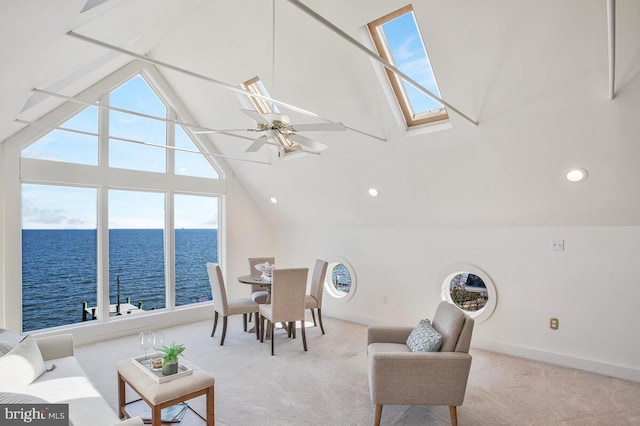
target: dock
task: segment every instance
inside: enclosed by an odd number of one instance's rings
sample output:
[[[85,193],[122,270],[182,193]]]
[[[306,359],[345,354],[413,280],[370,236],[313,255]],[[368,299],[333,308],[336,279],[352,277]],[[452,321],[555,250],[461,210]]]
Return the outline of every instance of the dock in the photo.
[[[122,303],[112,304],[109,305],[109,316],[111,317],[123,315],[133,315],[140,314],[145,312],[142,308],[142,302],[138,302],[137,306],[132,304],[128,296],[126,303]],[[83,302],[83,307],[82,305],[83,313],[83,321],[93,320],[97,319],[98,313],[98,307],[89,307],[87,302]]]

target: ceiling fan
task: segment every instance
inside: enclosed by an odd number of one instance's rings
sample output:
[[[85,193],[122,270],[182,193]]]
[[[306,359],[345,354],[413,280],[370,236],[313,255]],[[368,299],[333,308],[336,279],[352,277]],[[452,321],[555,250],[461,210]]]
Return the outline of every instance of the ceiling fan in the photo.
[[[239,131],[258,132],[262,133],[244,152],[255,152],[259,150],[266,144],[274,145],[279,147],[287,153],[293,151],[310,151],[315,153],[319,153],[327,148],[325,144],[297,133],[307,131],[345,131],[348,129],[341,123],[332,122],[320,123],[292,124],[287,115],[278,113],[262,113],[252,110],[241,109],[242,112],[251,118],[256,122],[256,128],[212,131],[197,131],[193,133],[228,132]]]

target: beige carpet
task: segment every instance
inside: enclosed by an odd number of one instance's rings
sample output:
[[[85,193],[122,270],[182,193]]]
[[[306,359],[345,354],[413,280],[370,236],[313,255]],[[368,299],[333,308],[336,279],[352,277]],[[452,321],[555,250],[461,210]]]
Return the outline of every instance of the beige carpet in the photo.
[[[270,356],[270,342],[259,344],[254,335],[242,331],[241,315],[230,318],[225,345],[219,346],[221,327],[214,338],[210,338],[211,322],[202,322],[163,330],[168,340],[186,344],[185,358],[216,376],[216,425],[373,425],[374,406],[369,401],[365,354],[366,326],[325,318],[326,335],[322,336],[318,327],[307,327],[308,352],[303,352],[301,339],[287,339],[283,330],[276,331],[276,356]],[[632,382],[479,350],[472,349],[473,360],[465,402],[458,410],[459,425],[640,425],[640,383]],[[116,362],[124,358],[143,355],[136,335],[76,348],[76,355],[92,381],[115,409],[117,405]],[[382,425],[449,425],[448,407],[385,406],[382,418]],[[204,414],[204,397],[189,402],[198,411]],[[135,395],[130,391],[127,398],[134,399]]]

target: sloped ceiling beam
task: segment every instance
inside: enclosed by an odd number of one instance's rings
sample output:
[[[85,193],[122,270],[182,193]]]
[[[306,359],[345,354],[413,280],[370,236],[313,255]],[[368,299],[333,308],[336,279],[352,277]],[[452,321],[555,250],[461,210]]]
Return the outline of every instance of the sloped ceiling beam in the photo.
[[[615,0],[607,0],[608,33],[608,48],[609,70],[609,96],[610,100],[613,100],[615,96],[615,35],[616,30],[615,23]]]
[[[292,4],[327,27],[341,37],[359,49],[410,84],[422,93],[434,100],[441,103],[464,119],[477,126],[478,122],[474,120],[447,102],[424,87],[393,65],[343,31],[335,25],[301,2],[297,0],[287,0]]]
[[[217,85],[234,92],[242,94],[246,96],[257,98],[282,106],[290,110],[329,122],[336,123],[336,121],[325,118],[317,114],[299,107],[271,98],[254,93],[235,86],[195,72],[158,60],[149,57],[87,36],[72,31],[68,31],[67,35],[74,38],[139,59],[144,62],[149,63],[200,79]],[[386,139],[345,125],[346,128],[356,132],[384,142],[386,142]]]

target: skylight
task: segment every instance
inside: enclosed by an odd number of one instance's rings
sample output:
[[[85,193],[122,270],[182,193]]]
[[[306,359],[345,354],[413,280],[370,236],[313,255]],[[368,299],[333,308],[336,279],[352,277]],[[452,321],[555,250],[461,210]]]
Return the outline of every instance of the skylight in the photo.
[[[422,37],[416,21],[412,6],[409,5],[369,23],[368,27],[379,55],[435,95],[441,97],[440,93]],[[436,122],[448,119],[448,115],[444,105],[421,92],[391,71],[385,68],[390,84],[408,127]]]

